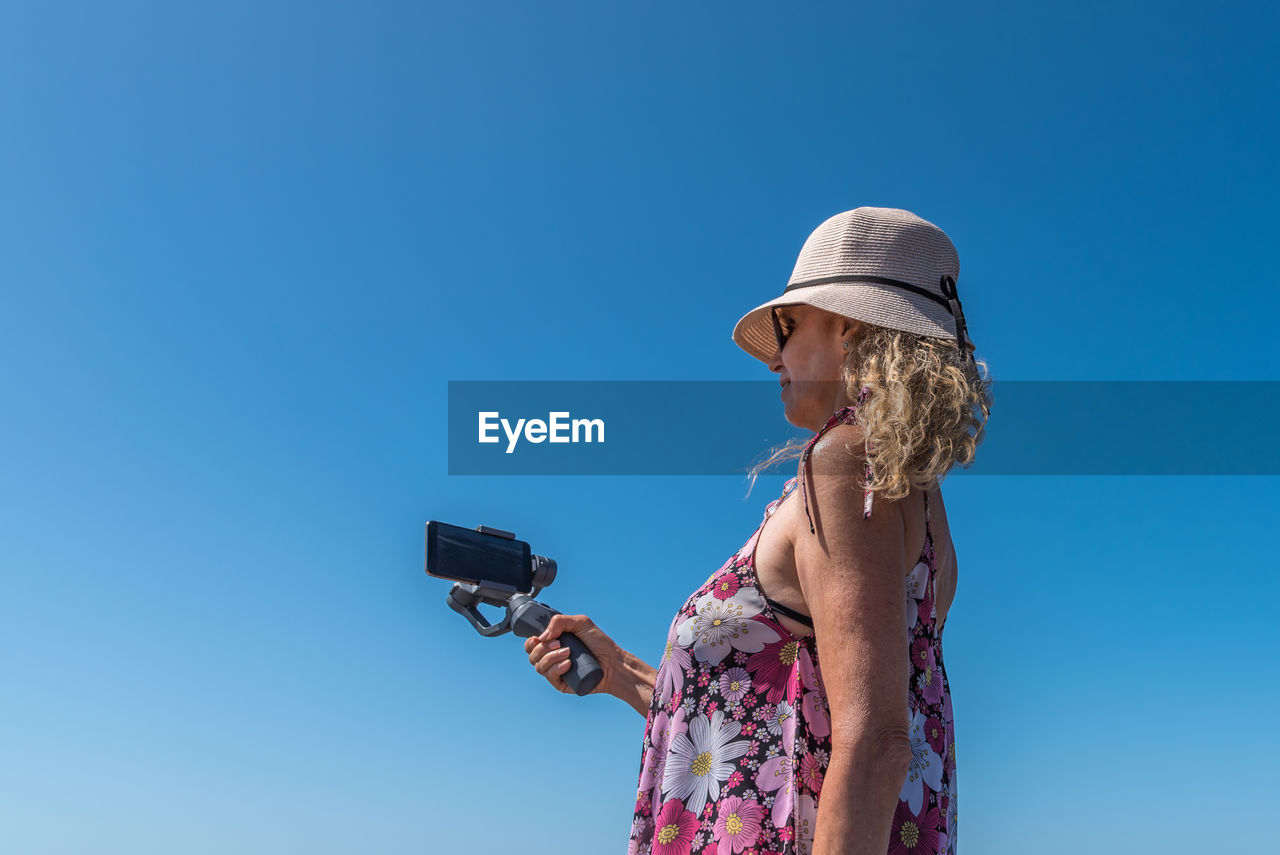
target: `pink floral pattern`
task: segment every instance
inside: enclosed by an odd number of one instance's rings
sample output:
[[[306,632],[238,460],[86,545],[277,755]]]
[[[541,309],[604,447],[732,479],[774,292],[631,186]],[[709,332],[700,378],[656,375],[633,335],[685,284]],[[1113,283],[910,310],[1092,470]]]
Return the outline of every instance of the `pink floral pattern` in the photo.
[[[760,592],[754,569],[755,546],[766,521],[796,485],[794,477],[766,510],[764,520],[739,551],[690,596],[671,623],[645,730],[635,815],[628,850],[633,855],[742,855],[808,855],[812,850],[824,775],[831,756],[830,719],[814,635],[796,637],[780,623]],[[936,611],[936,565],[932,535],[926,522],[926,544],[915,568],[905,579],[909,606],[904,620],[911,672],[909,702],[912,759],[892,823],[889,853],[954,855],[956,846],[956,775],[953,714]],[[848,408],[833,416],[828,426],[848,416]]]

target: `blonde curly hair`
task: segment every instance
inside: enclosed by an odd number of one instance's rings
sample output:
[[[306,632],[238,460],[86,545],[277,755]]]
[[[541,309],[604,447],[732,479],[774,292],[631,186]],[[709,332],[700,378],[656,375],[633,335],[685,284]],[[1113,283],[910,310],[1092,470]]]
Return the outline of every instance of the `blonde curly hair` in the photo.
[[[992,402],[990,370],[984,359],[972,363],[957,348],[954,340],[931,337],[867,324],[867,331],[845,359],[841,371],[848,399],[856,401],[864,385],[870,387],[867,398],[857,411],[856,422],[863,427],[871,452],[873,479],[868,489],[890,501],[908,497],[913,487],[933,489],[957,463],[965,469],[972,465],[978,445],[983,441]],[[800,457],[809,439],[796,439],[772,451],[767,458],[751,467],[748,495],[760,472],[784,461]]]

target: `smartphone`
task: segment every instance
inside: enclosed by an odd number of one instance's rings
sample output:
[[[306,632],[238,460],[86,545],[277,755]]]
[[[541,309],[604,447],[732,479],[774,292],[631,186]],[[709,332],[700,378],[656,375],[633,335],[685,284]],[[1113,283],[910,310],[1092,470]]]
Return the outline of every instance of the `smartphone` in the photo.
[[[436,521],[429,521],[427,527],[427,559],[426,572],[432,576],[476,584],[488,582],[510,587],[519,592],[530,592],[533,584],[533,574],[530,545],[526,542]]]

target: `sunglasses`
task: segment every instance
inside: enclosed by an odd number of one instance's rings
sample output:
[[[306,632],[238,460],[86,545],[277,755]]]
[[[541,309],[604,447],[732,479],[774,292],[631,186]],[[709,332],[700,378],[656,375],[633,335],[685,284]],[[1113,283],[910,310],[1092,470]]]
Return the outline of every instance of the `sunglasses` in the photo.
[[[785,346],[791,332],[784,332],[778,310],[775,306],[771,311],[772,322],[779,353]]]

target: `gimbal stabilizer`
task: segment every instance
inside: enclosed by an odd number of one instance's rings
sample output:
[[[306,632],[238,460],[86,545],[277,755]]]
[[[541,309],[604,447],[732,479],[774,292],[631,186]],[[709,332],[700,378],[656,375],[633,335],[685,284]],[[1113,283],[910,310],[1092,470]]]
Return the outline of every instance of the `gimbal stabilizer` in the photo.
[[[526,638],[540,634],[547,628],[552,617],[560,612],[534,599],[541,590],[554,582],[558,566],[554,560],[540,555],[531,555],[534,586],[527,595],[506,584],[489,581],[473,583],[455,582],[446,598],[450,608],[463,615],[481,636],[492,637],[512,631],[515,635]],[[570,650],[570,669],[562,676],[566,684],[578,695],[586,695],[596,688],[603,676],[603,669],[579,638],[569,632],[558,637],[558,641]],[[491,624],[478,609],[481,603],[505,608],[506,614],[500,623]],[[475,530],[488,535],[514,540],[514,533],[479,525]]]

